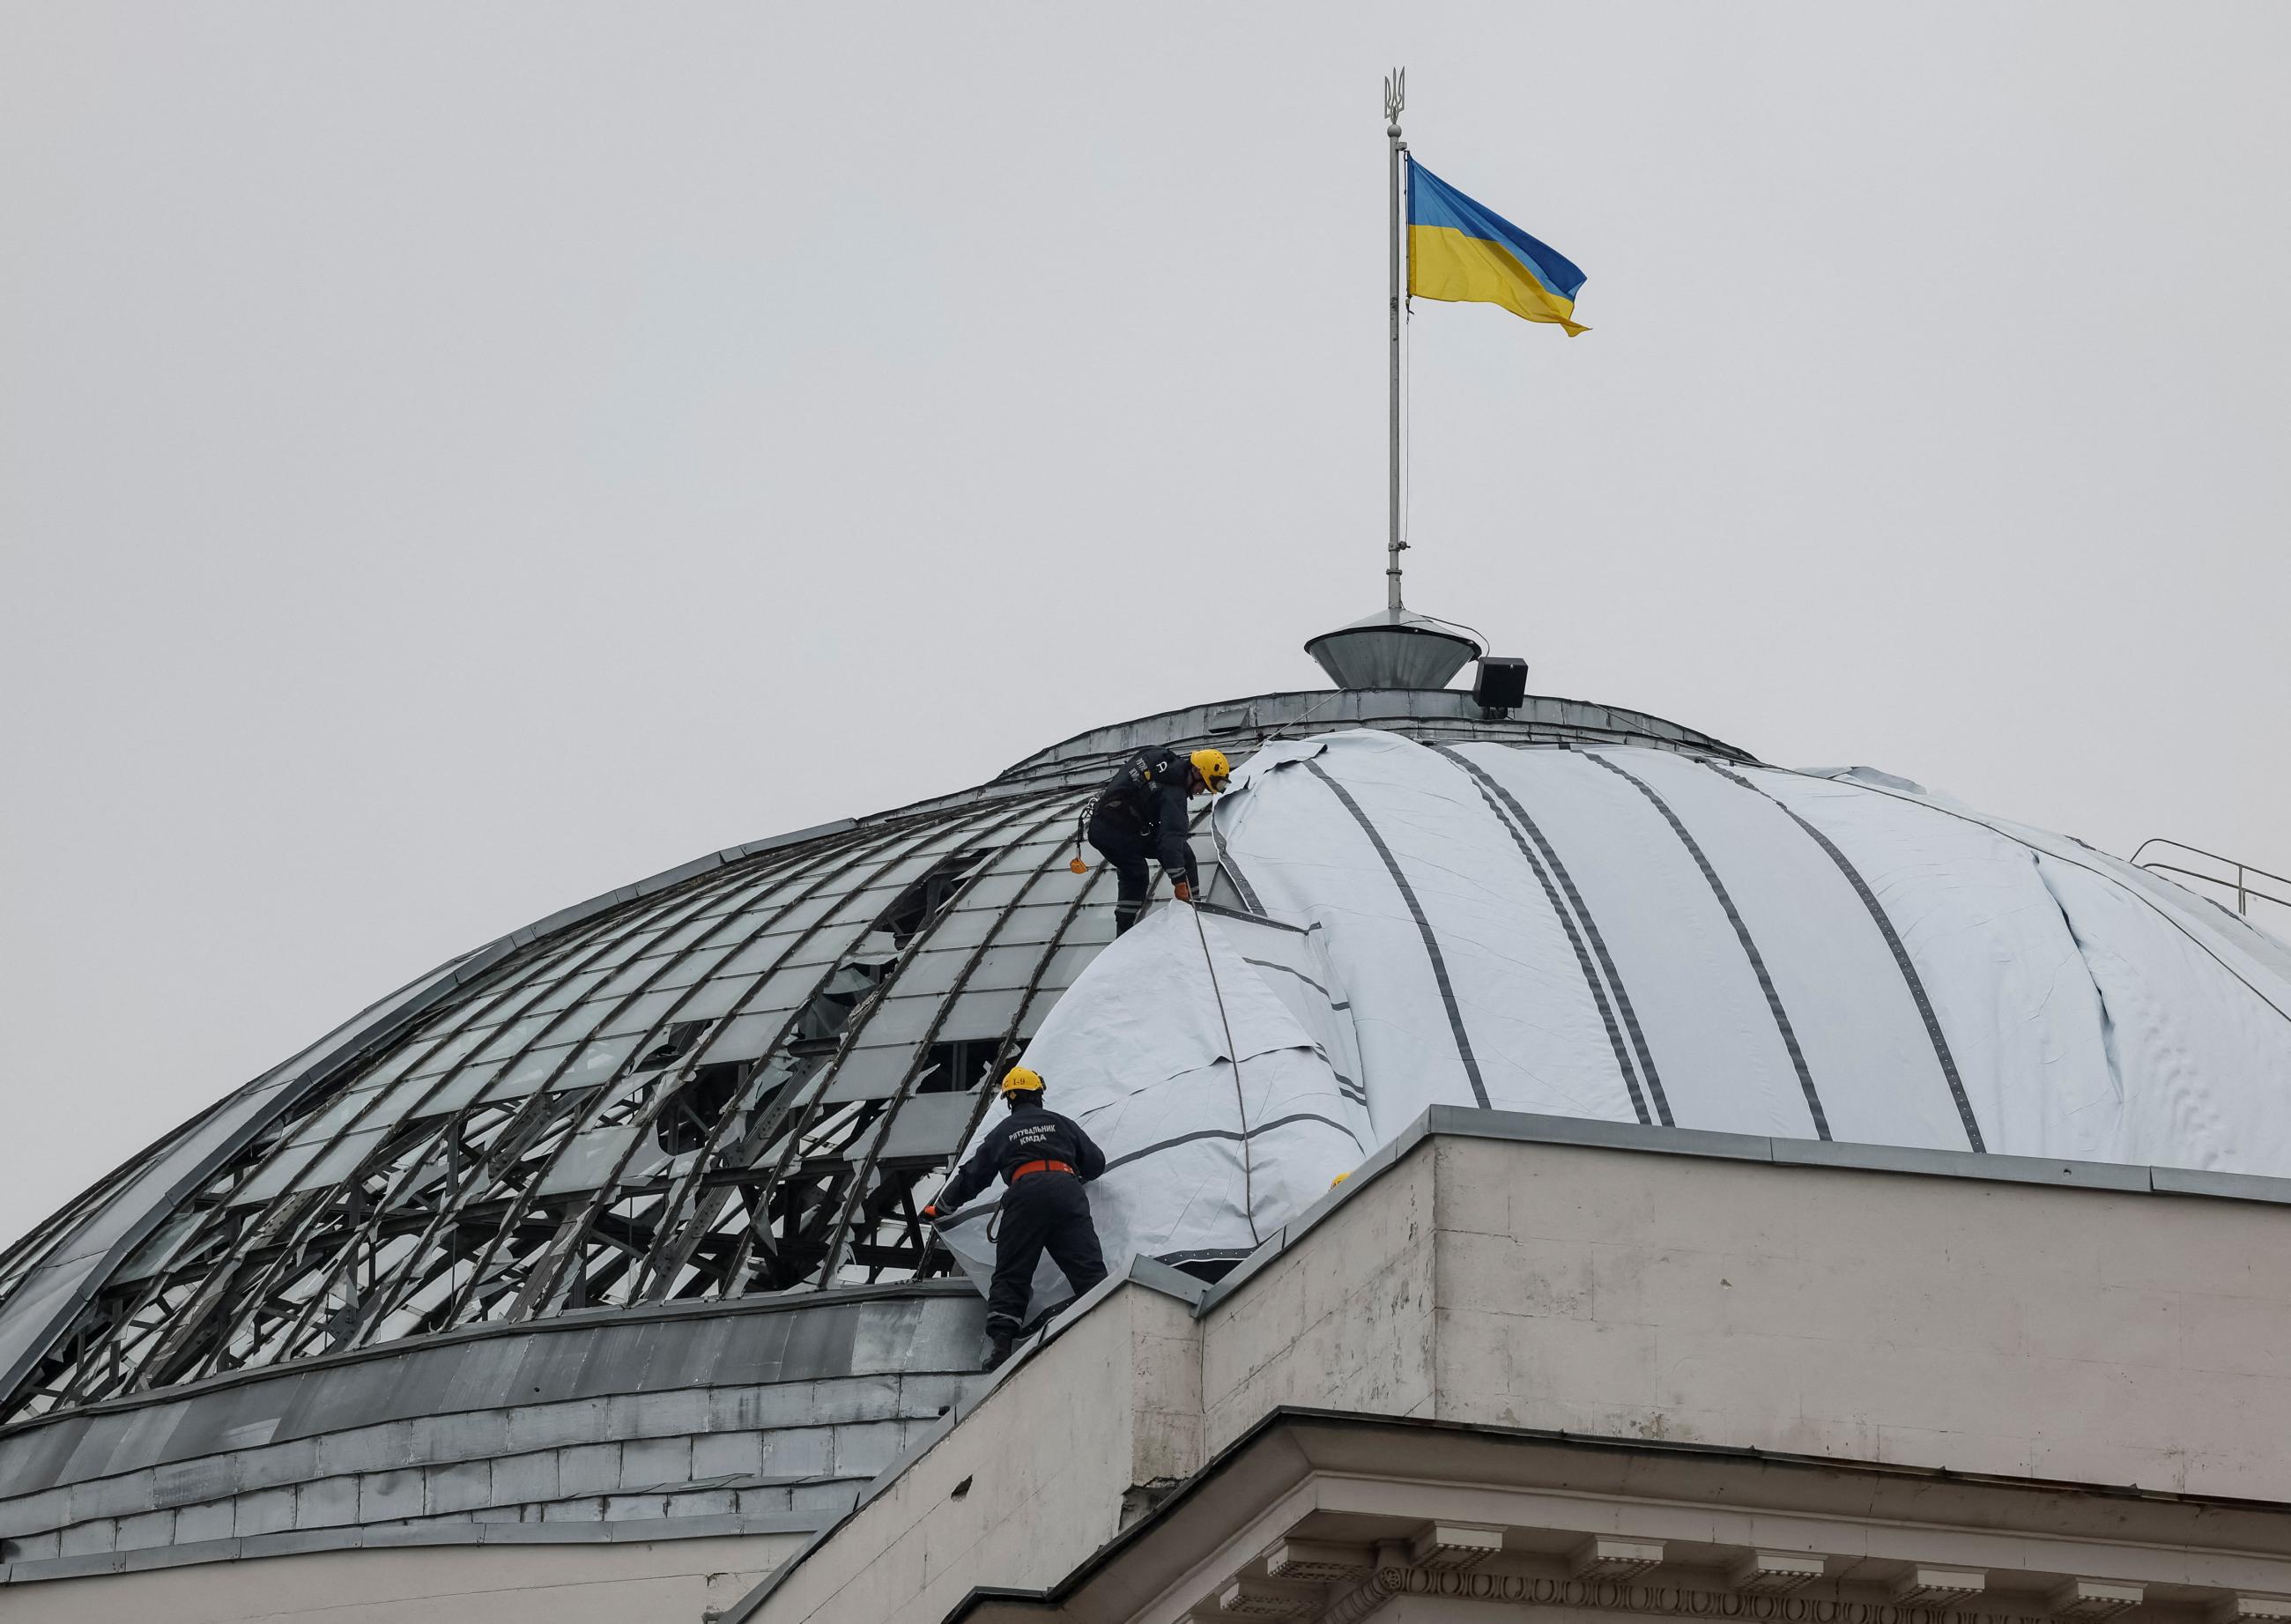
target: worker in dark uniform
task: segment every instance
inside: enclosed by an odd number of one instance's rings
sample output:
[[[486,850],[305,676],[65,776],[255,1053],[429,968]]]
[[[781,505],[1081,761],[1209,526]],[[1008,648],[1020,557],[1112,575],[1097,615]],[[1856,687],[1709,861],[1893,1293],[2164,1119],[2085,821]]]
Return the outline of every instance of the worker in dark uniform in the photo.
[[[1033,1274],[1045,1248],[1078,1297],[1103,1279],[1106,1272],[1083,1186],[1105,1170],[1105,1154],[1076,1123],[1044,1107],[1044,1081],[1037,1073],[1023,1065],[1011,1067],[1000,1086],[1009,1111],[921,1215],[932,1222],[968,1202],[1000,1173],[1007,1186],[998,1213],[994,1271],[988,1298],[989,1355],[982,1369],[994,1370],[1008,1357],[1032,1294]]]
[[[1119,876],[1114,922],[1117,935],[1127,931],[1141,915],[1150,886],[1149,860],[1157,860],[1173,880],[1173,892],[1178,901],[1190,903],[1199,880],[1188,836],[1188,798],[1222,792],[1230,782],[1230,766],[1224,753],[1215,749],[1194,751],[1187,757],[1165,747],[1140,752],[1127,761],[1090,805],[1086,815],[1086,838]],[[1079,857],[1073,866],[1083,872]]]

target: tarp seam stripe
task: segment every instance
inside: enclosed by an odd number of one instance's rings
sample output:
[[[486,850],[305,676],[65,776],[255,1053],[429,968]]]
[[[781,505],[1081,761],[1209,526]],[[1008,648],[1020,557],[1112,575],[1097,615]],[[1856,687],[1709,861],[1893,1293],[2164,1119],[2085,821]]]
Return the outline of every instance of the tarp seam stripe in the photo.
[[[1826,1115],[1792,1025],[1763,958],[1725,887],[1705,854],[1671,808],[1649,784],[1594,751],[1577,752],[1635,785],[1660,813],[1692,857],[1735,932],[1764,995],[1802,1088],[1819,1138],[1826,1140],[1832,1138]]]
[[[1316,759],[1306,759],[1301,764],[1335,794],[1367,836],[1387,868],[1416,923],[1439,990],[1462,1065],[1479,1108],[1492,1108],[1474,1055],[1438,941],[1418,897],[1385,840],[1349,792],[1325,771]]]
[[[2093,964],[2084,936],[2079,932],[2056,885],[2046,872],[2037,853],[2029,853],[2030,872],[2050,903],[2070,945],[2075,963],[2082,969],[2094,998],[2104,1065],[2111,1087],[2121,1098],[2126,1089],[2118,1049],[2110,1035],[2118,1026],[2107,993]]]
[[[1566,864],[1524,806],[1499,782],[1493,783],[1496,792],[1518,820],[1546,860],[1580,922],[1600,968],[1612,990],[1656,1113],[1663,1126],[1675,1126],[1660,1080],[1632,1000],[1593,914],[1581,896]]]
[[[1502,826],[1536,878],[1553,912],[1562,925],[1604,1024],[1620,1072],[1636,1117],[1643,1125],[1652,1123],[1646,1101],[1632,1065],[1614,1010],[1596,970],[1582,936],[1562,900],[1549,873],[1491,792],[1491,779],[1482,768],[1445,744],[1435,743],[1429,746],[1461,768],[1472,777],[1483,802]]]
[[[1539,881],[1550,909],[1564,929],[1587,986],[1600,1014],[1620,1075],[1637,1120],[1644,1125],[1652,1124],[1643,1089],[1635,1073],[1613,1008],[1596,973],[1577,925],[1561,902],[1560,896],[1547,870],[1483,784],[1476,784],[1482,800],[1504,829]],[[1459,757],[1457,760],[1478,779],[1480,769]]]
[[[1345,1124],[1318,1113],[1302,1112],[1289,1114],[1249,1129],[1245,1137],[1240,1130],[1218,1128],[1204,1129],[1177,1135],[1107,1160],[1104,1168],[1105,1172],[1174,1146],[1207,1138],[1237,1139],[1255,1137],[1282,1127],[1306,1122],[1316,1122],[1340,1130],[1359,1148],[1363,1148],[1357,1134]],[[986,1217],[995,1210],[993,1202],[947,1217],[938,1225],[941,1229],[950,1228]]]
[[[1898,793],[1861,780],[1832,778],[1798,769],[1761,767],[1761,770],[1777,771],[1828,784],[1843,784],[1859,791],[1881,795],[1967,822],[2029,850],[2037,856],[2077,867],[2107,880],[2163,919],[2278,1016],[2291,1022],[2291,1012],[2274,1001],[2156,901],[2113,873],[2062,853],[2051,851],[1981,817],[1913,796]]]
[[[1481,797],[1504,827],[1538,879],[1554,914],[1562,923],[1586,984],[1594,998],[1635,1114],[1642,1124],[1651,1125],[1652,1119],[1643,1090],[1630,1062],[1613,1009],[1596,972],[1575,923],[1564,907],[1547,872],[1483,786]]]
[[[1821,831],[1791,808],[1726,768],[1700,758],[1692,758],[1712,771],[1773,803],[1802,829],[1829,855],[1859,896],[1887,945],[1925,1026],[1973,1152],[1985,1154],[1985,1144],[1955,1060],[1922,981],[1896,929],[1862,875],[1841,849]]]

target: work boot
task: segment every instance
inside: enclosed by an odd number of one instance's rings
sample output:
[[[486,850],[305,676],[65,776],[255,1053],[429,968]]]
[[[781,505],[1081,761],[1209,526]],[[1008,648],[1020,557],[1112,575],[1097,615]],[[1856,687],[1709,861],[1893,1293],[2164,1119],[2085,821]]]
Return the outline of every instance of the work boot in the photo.
[[[997,1325],[989,1330],[989,1351],[981,1367],[982,1372],[990,1372],[997,1369],[1009,1359],[1011,1354],[1015,1333],[1013,1328]]]

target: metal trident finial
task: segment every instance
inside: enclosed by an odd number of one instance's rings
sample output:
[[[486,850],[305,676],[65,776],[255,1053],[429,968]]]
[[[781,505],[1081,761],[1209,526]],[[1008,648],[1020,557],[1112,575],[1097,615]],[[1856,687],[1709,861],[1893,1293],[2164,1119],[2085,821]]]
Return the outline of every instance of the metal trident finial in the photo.
[[[1394,133],[1397,133],[1398,118],[1405,105],[1405,67],[1395,69],[1386,76],[1384,82],[1384,104],[1388,125],[1395,126]]]

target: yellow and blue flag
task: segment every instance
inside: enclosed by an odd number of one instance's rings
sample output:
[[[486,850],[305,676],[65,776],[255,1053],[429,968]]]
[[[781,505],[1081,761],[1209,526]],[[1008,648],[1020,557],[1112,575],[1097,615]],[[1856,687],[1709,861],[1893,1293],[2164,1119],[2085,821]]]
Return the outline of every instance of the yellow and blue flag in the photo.
[[[1410,160],[1407,187],[1407,216],[1410,257],[1409,291],[1411,295],[1439,301],[1494,302],[1532,322],[1561,325],[1571,337],[1588,330],[1573,320],[1574,296],[1586,277],[1572,261]]]

